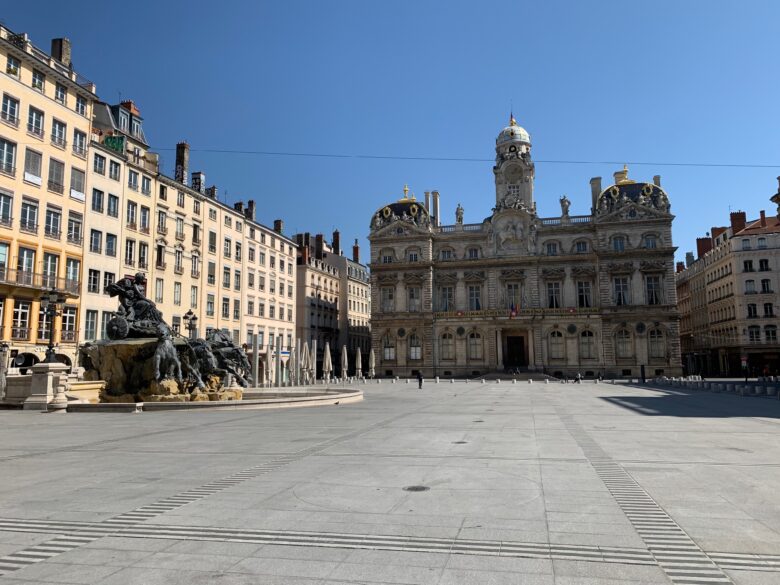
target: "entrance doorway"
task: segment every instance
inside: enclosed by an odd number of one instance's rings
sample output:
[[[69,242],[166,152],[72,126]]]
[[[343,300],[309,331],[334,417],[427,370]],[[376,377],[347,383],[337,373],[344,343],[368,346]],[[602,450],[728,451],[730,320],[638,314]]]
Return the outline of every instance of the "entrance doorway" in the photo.
[[[506,347],[505,366],[510,368],[519,367],[524,367],[528,365],[526,353],[524,345],[524,337],[520,336],[506,336]]]

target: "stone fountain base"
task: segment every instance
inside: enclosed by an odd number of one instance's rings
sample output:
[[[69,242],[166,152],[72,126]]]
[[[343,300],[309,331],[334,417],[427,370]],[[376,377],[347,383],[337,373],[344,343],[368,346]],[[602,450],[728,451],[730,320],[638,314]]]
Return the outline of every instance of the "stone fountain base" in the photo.
[[[104,340],[84,345],[79,352],[79,363],[84,369],[84,379],[94,381],[102,380],[106,384],[100,395],[100,402],[116,403],[139,402],[179,402],[221,400],[242,400],[242,390],[238,388],[223,388],[219,376],[211,376],[205,381],[206,387],[200,389],[191,381],[178,382],[172,379],[156,380],[154,370],[154,355],[159,343],[157,338],[139,338],[138,339]],[[173,342],[179,358],[183,361],[188,350],[186,342],[176,338]]]

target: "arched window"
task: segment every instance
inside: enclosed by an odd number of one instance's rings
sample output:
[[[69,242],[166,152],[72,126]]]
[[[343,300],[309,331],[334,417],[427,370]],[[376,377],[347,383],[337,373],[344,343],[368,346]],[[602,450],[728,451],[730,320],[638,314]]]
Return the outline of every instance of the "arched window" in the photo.
[[[630,332],[625,329],[621,329],[615,334],[616,348],[616,358],[629,358],[633,357],[632,344],[632,340]]]
[[[469,359],[474,360],[481,360],[483,357],[483,350],[482,339],[480,334],[476,332],[469,333],[468,342],[468,355]]]
[[[592,331],[585,330],[580,335],[580,345],[579,347],[581,359],[596,359],[595,342],[595,338]]]
[[[410,334],[408,343],[409,349],[409,360],[418,360],[422,359],[422,349],[420,339],[415,332]]]
[[[441,360],[450,360],[454,359],[454,339],[452,333],[444,333],[441,337]]]
[[[565,352],[563,334],[558,331],[552,331],[549,336],[548,345],[549,355],[550,359],[563,359],[565,356]]]
[[[653,329],[648,333],[649,347],[649,358],[664,358],[666,354],[665,349],[665,345],[663,332],[659,329]]]
[[[383,339],[383,359],[390,361],[395,360],[395,340],[388,333]]]

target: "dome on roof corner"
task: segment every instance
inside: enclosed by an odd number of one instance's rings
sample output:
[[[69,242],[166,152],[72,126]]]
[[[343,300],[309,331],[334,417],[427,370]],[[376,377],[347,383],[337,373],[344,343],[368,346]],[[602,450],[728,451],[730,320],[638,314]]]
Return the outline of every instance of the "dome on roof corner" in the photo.
[[[499,134],[496,141],[497,145],[513,142],[524,143],[530,145],[530,135],[523,127],[519,126],[513,116],[510,116],[510,124],[502,130]]]

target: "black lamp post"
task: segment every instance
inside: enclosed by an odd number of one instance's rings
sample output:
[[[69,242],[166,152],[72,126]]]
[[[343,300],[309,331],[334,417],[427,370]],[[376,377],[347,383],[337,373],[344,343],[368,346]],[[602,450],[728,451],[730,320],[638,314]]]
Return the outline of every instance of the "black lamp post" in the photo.
[[[190,339],[194,339],[197,327],[198,317],[190,310],[182,317],[185,321],[188,334]]]
[[[47,363],[56,363],[56,355],[54,342],[55,322],[55,318],[60,314],[59,310],[61,305],[66,301],[63,296],[56,288],[52,287],[44,301],[45,303],[45,313],[49,320],[49,341],[44,362]]]

